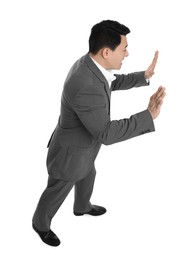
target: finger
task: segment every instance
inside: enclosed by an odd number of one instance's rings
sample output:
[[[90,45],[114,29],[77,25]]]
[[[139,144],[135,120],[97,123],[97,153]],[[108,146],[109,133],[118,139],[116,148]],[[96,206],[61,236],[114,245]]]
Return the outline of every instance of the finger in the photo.
[[[165,88],[161,88],[159,92],[157,94],[155,98],[155,102],[158,104],[163,100],[166,95]]]
[[[159,95],[164,92],[165,92],[165,88],[166,87],[160,86],[157,91],[156,94]]]
[[[158,56],[159,52],[157,51],[156,51],[152,62],[152,66],[153,64],[155,68],[156,62],[157,64]]]
[[[154,71],[154,69],[156,65],[158,58],[158,51],[156,51],[152,62],[149,68],[149,69]]]
[[[162,87],[160,86],[154,94],[150,97],[150,101],[152,101],[157,98],[158,95],[161,90]]]
[[[165,96],[165,95],[161,96],[157,101],[157,105],[158,105],[163,102],[163,100]]]
[[[157,90],[150,98],[149,106],[151,107],[153,106],[157,106],[160,102],[164,98],[166,94],[165,92],[165,88],[161,86],[157,89]]]
[[[155,99],[157,97],[162,90],[163,87],[161,85],[157,90],[154,95],[155,95]]]
[[[161,95],[162,94],[165,92],[165,87],[161,86],[160,86],[158,90],[159,90],[158,93],[159,94]]]
[[[161,85],[153,96],[152,94],[152,98],[151,96],[150,101],[156,105],[156,107],[165,96],[166,94],[165,91],[165,87],[164,89]]]
[[[161,97],[160,95],[160,97],[157,101],[158,104],[162,103],[164,98],[166,95],[166,93],[163,93]]]

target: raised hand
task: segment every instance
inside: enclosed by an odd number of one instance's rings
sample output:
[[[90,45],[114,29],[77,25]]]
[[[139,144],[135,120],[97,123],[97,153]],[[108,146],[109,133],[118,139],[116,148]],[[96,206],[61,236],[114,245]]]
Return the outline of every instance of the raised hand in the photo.
[[[158,51],[156,51],[152,62],[150,66],[149,66],[145,72],[145,77],[146,79],[150,79],[154,74],[154,70],[157,62],[158,56]]]
[[[157,92],[152,95],[149,102],[148,107],[149,112],[150,112],[153,119],[157,118],[160,113],[161,107],[163,103],[163,100],[166,94],[165,92],[165,88],[161,86],[160,86],[157,91]]]

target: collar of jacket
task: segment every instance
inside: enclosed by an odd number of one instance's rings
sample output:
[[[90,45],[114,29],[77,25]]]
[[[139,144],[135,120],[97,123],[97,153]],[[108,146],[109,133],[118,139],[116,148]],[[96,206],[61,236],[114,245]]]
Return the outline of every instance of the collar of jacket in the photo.
[[[103,74],[100,70],[92,60],[89,55],[89,53],[87,53],[84,57],[84,61],[92,72],[97,76],[100,81],[104,83],[106,92],[109,98],[109,102],[110,100],[111,93],[108,82]]]
[[[93,73],[97,76],[100,81],[105,83],[105,84],[109,89],[109,85],[107,81],[107,80],[103,74],[93,61],[90,57],[88,52],[84,57],[84,60],[85,62]]]
[[[104,87],[107,95],[108,96],[109,104],[109,112],[108,112],[110,116],[110,103],[111,95],[111,91],[109,87],[108,81],[107,80],[103,74],[93,61],[90,57],[88,52],[84,57],[84,61],[92,72],[96,75],[97,78],[103,83],[104,83]]]

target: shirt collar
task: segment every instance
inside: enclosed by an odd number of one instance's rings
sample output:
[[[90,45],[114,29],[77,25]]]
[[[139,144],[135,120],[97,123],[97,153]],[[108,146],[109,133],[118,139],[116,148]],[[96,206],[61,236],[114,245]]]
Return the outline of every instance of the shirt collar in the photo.
[[[103,67],[98,63],[90,56],[90,57],[92,60],[102,73],[108,82],[109,86],[111,86],[112,81],[116,79],[116,77],[114,75],[112,70],[108,70]]]

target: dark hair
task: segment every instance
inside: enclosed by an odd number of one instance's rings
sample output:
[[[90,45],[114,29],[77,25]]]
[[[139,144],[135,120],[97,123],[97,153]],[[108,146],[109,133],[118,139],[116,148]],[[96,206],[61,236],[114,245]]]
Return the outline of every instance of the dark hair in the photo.
[[[109,20],[105,20],[93,26],[91,30],[91,34],[89,38],[89,52],[93,53],[91,54],[96,54],[101,48],[106,47],[110,48],[111,50],[115,50],[116,47],[120,44],[121,40],[121,35],[125,35],[126,36],[129,32],[130,34],[130,29],[122,24],[118,23],[120,22]]]

